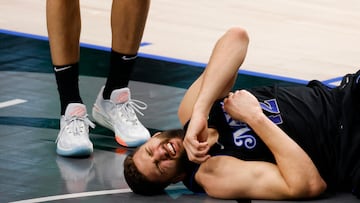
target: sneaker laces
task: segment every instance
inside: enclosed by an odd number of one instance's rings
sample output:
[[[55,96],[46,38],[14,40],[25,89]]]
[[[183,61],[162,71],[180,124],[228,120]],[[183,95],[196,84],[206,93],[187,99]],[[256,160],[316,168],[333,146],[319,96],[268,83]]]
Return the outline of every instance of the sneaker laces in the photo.
[[[65,121],[66,123],[65,127],[61,128],[59,135],[56,140],[55,142],[56,144],[63,134],[63,132],[65,129],[69,129],[70,133],[71,131],[73,135],[82,134],[84,131],[81,124],[84,123],[85,123],[86,126],[90,126],[91,128],[95,128],[95,124],[88,119],[87,114],[85,115],[80,117],[78,116],[65,117]]]
[[[125,118],[126,121],[133,122],[134,124],[137,122],[137,118],[135,113],[134,113],[135,111],[141,115],[141,116],[145,116],[144,115],[140,110],[144,110],[147,109],[147,105],[146,103],[139,100],[137,100],[131,99],[124,103],[120,103],[116,104],[116,108],[121,112],[120,116]]]

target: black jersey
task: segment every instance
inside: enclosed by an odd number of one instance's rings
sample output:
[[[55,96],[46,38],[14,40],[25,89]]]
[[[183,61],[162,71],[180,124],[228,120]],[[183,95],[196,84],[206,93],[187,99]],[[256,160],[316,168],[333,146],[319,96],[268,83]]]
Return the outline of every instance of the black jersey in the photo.
[[[294,140],[310,157],[319,171],[322,177],[327,182],[329,191],[337,189],[339,185],[345,186],[349,185],[354,189],[354,184],[349,184],[355,176],[358,176],[357,183],[360,178],[355,165],[359,165],[356,152],[359,152],[359,147],[357,147],[360,142],[357,140],[356,146],[352,147],[351,158],[347,158],[346,146],[351,140],[343,141],[344,134],[350,134],[343,129],[350,129],[359,133],[360,129],[352,129],[353,124],[349,121],[343,118],[349,115],[344,115],[345,109],[351,109],[355,105],[344,102],[344,98],[348,95],[346,101],[353,101],[352,92],[352,85],[346,85],[333,89],[328,88],[317,81],[312,81],[306,86],[296,86],[286,87],[282,86],[266,87],[257,88],[249,90],[258,100],[265,114],[272,121],[276,124]],[[234,120],[224,111],[222,100],[218,100],[213,106],[209,115],[208,126],[216,129],[219,133],[218,143],[213,146],[209,152],[212,156],[221,155],[227,155],[236,157],[243,160],[257,160],[262,161],[275,162],[273,155],[269,149],[247,124]],[[202,192],[202,188],[195,182],[194,176],[199,166],[193,163],[188,169],[188,176],[183,182],[189,189],[195,192]],[[343,168],[342,164],[350,165]],[[351,110],[347,113],[353,114]]]

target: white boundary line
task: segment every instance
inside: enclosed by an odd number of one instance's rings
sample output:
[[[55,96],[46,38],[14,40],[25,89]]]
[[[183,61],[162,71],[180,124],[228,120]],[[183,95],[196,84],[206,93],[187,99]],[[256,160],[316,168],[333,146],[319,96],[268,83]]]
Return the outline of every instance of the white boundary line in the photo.
[[[66,194],[60,195],[50,196],[38,198],[36,198],[24,200],[9,202],[10,203],[37,203],[51,201],[59,200],[76,198],[83,197],[96,196],[114,194],[124,193],[128,193],[132,192],[132,190],[128,188],[124,189],[120,189],[108,190],[96,191],[77,193]],[[170,186],[165,190],[175,190],[184,188],[186,187],[179,185],[181,186],[173,185],[175,186]]]
[[[19,99],[13,99],[8,101],[2,102],[0,102],[0,108],[3,108],[19,104],[27,102],[27,100]]]
[[[11,202],[9,203],[35,203],[51,201],[58,200],[75,198],[84,197],[95,196],[112,194],[125,193],[133,192],[131,190],[127,188],[128,189],[120,189],[110,190],[94,191],[88,192],[76,193],[60,195],[51,196],[38,198],[23,200]]]

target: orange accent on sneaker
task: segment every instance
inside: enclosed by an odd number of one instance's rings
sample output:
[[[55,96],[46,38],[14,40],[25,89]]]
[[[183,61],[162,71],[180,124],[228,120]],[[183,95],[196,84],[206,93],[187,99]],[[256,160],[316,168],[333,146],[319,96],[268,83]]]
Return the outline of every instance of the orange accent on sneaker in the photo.
[[[82,116],[86,114],[85,111],[85,109],[81,107],[75,107],[70,113],[71,116]]]
[[[120,94],[119,94],[116,99],[116,102],[121,103],[123,103],[129,100],[129,93],[128,92],[124,92]]]
[[[127,152],[127,148],[117,148],[115,151],[116,153],[121,154],[126,154]]]
[[[125,141],[122,140],[119,136],[115,136],[115,138],[118,144],[119,144],[126,147],[128,146]]]

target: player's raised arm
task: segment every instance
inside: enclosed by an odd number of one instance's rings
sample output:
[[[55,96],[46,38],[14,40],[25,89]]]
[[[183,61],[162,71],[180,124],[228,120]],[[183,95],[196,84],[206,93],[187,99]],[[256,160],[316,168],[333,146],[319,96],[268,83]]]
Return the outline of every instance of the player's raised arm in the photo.
[[[249,41],[248,36],[245,30],[241,28],[231,28],[218,40],[214,48],[208,64],[203,74],[194,82],[185,95],[180,105],[178,112],[179,119],[183,125],[190,119],[189,127],[184,141],[184,145],[190,160],[199,163],[203,162],[208,158],[207,151],[209,147],[207,143],[207,119],[211,106],[216,99],[226,96],[234,84],[238,71],[245,58]]]

